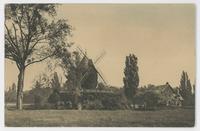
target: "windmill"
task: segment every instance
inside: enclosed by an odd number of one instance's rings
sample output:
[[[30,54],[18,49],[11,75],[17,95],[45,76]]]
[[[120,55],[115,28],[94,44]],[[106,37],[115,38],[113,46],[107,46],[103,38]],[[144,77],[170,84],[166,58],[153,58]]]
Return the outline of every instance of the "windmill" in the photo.
[[[90,101],[91,96],[96,96],[93,98],[97,99],[96,98],[107,95],[111,96],[113,95],[113,91],[105,89],[106,90],[99,90],[97,87],[98,81],[98,77],[100,78],[105,86],[107,86],[107,83],[100,70],[96,68],[96,64],[105,56],[106,52],[104,51],[93,61],[92,59],[88,57],[86,52],[85,52],[79,47],[77,47],[78,52],[77,55],[80,56],[80,61],[79,59],[75,67],[72,62],[68,63],[71,65],[72,69],[72,74],[74,79],[72,79],[72,88],[68,90],[60,90],[59,93],[61,100],[62,101],[66,104],[67,102],[71,102],[73,107],[76,108],[81,109],[84,102],[85,101]]]
[[[98,75],[106,86],[107,84],[107,83],[101,72],[98,70],[97,69],[95,65],[96,64],[105,56],[106,52],[104,51],[93,61],[92,59],[88,58],[87,54],[79,47],[77,47],[77,48],[82,55],[83,57],[82,61],[83,60],[87,61],[88,66],[82,74],[81,78],[80,79],[80,83],[82,83],[82,87],[91,88],[97,87],[98,79]],[[93,74],[93,75],[91,78],[90,76],[92,72]],[[90,84],[93,82],[96,84],[92,85]],[[83,85],[85,84],[83,83],[89,83],[87,84]],[[95,74],[96,72],[96,76]],[[81,65],[81,62],[80,63]],[[96,83],[95,82],[96,80]]]

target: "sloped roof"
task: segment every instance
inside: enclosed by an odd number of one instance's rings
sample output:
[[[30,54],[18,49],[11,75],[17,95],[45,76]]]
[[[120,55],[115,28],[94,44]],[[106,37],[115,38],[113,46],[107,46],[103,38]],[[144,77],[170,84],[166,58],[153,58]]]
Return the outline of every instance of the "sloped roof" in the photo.
[[[159,93],[160,93],[166,90],[166,89],[170,90],[174,93],[176,92],[174,90],[169,83],[167,83],[163,85],[153,86],[147,88],[144,90],[153,91]]]
[[[88,68],[94,68],[97,73],[97,70],[92,60],[93,59],[88,59],[87,56],[84,56],[80,62],[79,66],[79,70],[80,69],[84,72],[88,70]]]

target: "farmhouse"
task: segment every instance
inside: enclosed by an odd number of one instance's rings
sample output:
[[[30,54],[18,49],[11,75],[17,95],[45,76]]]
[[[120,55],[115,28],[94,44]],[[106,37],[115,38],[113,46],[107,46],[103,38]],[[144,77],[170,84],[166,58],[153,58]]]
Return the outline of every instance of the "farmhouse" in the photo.
[[[169,83],[164,84],[166,85],[161,85],[156,87],[159,89],[155,90],[160,94],[160,103],[162,103],[167,106],[182,106],[182,103],[183,99],[181,95],[180,96],[179,92],[176,92],[175,89],[172,88],[169,84]]]
[[[183,99],[179,92],[175,90],[175,89],[171,87],[171,86],[167,81],[167,83],[163,85],[155,86],[152,85],[146,88],[144,88],[138,89],[135,99],[135,108],[144,108],[148,102],[149,103],[153,104],[157,103],[157,105],[162,106],[182,106],[182,103]]]

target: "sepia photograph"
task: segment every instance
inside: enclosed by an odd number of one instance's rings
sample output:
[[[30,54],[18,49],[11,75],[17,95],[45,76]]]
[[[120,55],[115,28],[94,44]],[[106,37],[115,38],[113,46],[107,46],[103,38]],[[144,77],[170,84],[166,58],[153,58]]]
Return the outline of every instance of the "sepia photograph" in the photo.
[[[62,3],[6,3],[4,7],[4,93],[4,123],[5,127],[195,127],[195,121],[196,55],[196,8],[195,4],[186,3],[184,4],[173,3],[169,4],[140,4],[134,3],[124,4],[110,3],[92,4],[86,3],[82,4]]]

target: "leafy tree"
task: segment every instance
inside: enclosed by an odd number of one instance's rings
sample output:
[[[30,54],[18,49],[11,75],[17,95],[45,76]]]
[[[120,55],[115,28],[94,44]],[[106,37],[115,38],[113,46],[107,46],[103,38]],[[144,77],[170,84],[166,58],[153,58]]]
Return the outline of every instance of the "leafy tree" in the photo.
[[[192,102],[191,100],[191,105],[193,105],[194,107],[195,103],[195,83],[193,86],[192,99],[191,97]]]
[[[138,60],[136,56],[133,54],[128,55],[130,56],[126,56],[125,66],[124,73],[125,77],[123,79],[124,85],[124,89],[126,97],[130,100],[133,100],[133,98],[136,93],[137,88],[139,84],[139,78],[138,71],[137,60]]]
[[[153,92],[149,91],[147,92],[145,92],[144,95],[144,100],[146,103],[146,107],[147,109],[151,109],[155,108],[158,104],[159,99],[160,101],[159,95]]]
[[[58,106],[58,101],[60,100],[60,96],[58,90],[56,89],[54,89],[53,93],[49,96],[48,101],[50,103],[55,105],[55,108],[59,107]]]
[[[57,89],[59,90],[61,87],[61,86],[57,72],[54,72],[54,75],[51,81],[51,84],[52,88]]]
[[[16,92],[16,85],[17,84],[13,83],[11,89],[12,87],[12,91]]]
[[[196,91],[195,86],[195,84],[193,84],[193,90],[192,94],[196,95],[195,94],[195,89]]]
[[[39,81],[36,81],[35,86],[35,88],[41,88],[42,86],[41,82],[40,84]]]
[[[5,92],[5,102],[12,102],[16,101],[16,85],[14,82],[10,88],[9,86],[9,90]]]
[[[72,107],[76,109],[80,101],[81,91],[80,93],[81,82],[80,84],[81,79],[81,75],[80,71],[78,67],[80,66],[81,59],[80,54],[76,51],[72,52],[65,52],[63,55],[59,56],[61,58],[60,65],[64,71],[65,75],[65,76],[67,80],[64,84],[64,87],[67,88],[68,91],[71,92],[72,98],[71,97]]]
[[[180,90],[180,93],[184,100],[184,104],[186,104],[186,105],[190,103],[189,101],[190,101],[192,94],[192,88],[189,77],[188,76],[187,72],[183,71],[181,76],[180,83],[180,88],[179,86]]]
[[[51,86],[51,79],[49,78],[50,76],[44,73],[39,74],[36,78],[35,76],[35,78],[33,82],[34,82],[32,89],[33,88],[38,88],[36,87],[42,88],[46,88]]]
[[[73,108],[77,108],[79,103],[80,103],[81,99],[81,92],[80,88],[73,88],[71,91],[72,97],[72,99],[71,103],[72,101],[72,106]]]
[[[62,52],[66,52],[67,45],[70,43],[66,43],[66,36],[70,35],[71,30],[71,26],[67,25],[65,20],[61,20],[55,21],[53,16],[56,16],[56,10],[54,4],[7,4],[5,7],[5,58],[6,58],[15,62],[17,66],[19,71],[17,89],[17,101],[16,103],[17,109],[22,109],[23,92],[25,72],[25,68],[35,63],[40,62],[50,57],[57,56],[57,54],[61,55]]]
[[[69,90],[73,90],[74,87],[80,87],[80,85],[81,73],[80,73],[78,68],[80,65],[81,60],[80,55],[77,51],[73,51],[75,52],[70,53],[72,54],[66,53],[61,56],[60,55],[61,60],[61,64],[60,65],[64,71],[65,75],[65,76],[67,80],[64,86],[68,88]]]
[[[187,72],[185,72],[183,71],[181,76],[180,83],[180,93],[184,99],[185,98],[186,98],[192,94],[192,87],[189,79],[188,76]]]
[[[25,102],[34,103],[35,107],[35,108],[39,108],[43,107],[47,102],[48,104],[48,97],[49,97],[53,90],[53,89],[48,86],[49,85],[48,82],[49,82],[47,76],[45,74],[41,74],[41,76],[40,74],[38,78],[37,76],[37,78],[34,82],[33,87],[32,89],[26,92],[24,92],[24,94],[23,101]]]

